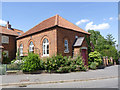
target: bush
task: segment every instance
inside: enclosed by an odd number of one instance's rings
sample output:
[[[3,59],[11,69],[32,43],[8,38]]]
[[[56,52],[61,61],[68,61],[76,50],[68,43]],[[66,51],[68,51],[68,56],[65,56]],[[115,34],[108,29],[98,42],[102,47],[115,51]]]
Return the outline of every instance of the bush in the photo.
[[[63,66],[65,67],[61,67],[55,72],[62,73],[67,73],[71,72],[71,67],[69,66]]]
[[[5,64],[9,64],[11,60],[7,57],[5,52],[2,52],[3,58],[3,62],[1,63]]]
[[[73,59],[70,66],[71,66],[71,71],[86,71],[87,69],[87,68],[84,64],[83,60],[81,56],[79,56],[75,59]]]
[[[11,64],[7,64],[7,70],[21,70],[21,64],[18,64],[15,63]]]
[[[95,51],[93,53],[92,51],[89,55],[89,59],[88,64],[90,65],[94,62],[96,62],[97,67],[98,66],[102,64],[101,54],[99,52]]]
[[[24,64],[23,62],[22,69],[24,72],[30,72],[38,70],[42,67],[41,66],[39,55],[32,53],[28,53],[28,56],[23,58]]]
[[[91,69],[95,70],[97,65],[97,63],[96,62],[92,62],[90,66],[90,70]]]

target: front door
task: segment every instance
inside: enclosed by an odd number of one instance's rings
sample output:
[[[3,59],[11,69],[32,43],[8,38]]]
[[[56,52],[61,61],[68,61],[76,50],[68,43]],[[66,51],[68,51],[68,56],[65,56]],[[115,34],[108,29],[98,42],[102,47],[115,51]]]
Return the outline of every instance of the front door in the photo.
[[[85,65],[87,65],[86,60],[87,62],[86,53],[86,49],[82,49],[81,52],[82,58],[84,59]]]

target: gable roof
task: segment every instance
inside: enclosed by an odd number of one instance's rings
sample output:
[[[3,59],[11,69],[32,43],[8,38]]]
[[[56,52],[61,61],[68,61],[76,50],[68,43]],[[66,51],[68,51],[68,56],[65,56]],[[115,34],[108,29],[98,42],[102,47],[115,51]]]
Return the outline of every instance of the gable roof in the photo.
[[[12,30],[8,29],[6,28],[8,27],[2,26],[0,24],[0,33],[3,34],[15,36],[19,36],[19,35],[15,30],[18,30],[18,29],[13,30],[15,29],[12,28]],[[20,31],[23,32],[20,30],[18,31]]]
[[[43,21],[29,30],[22,35],[18,37],[21,38],[19,37],[24,37],[24,36],[32,34],[43,30],[54,26],[59,26],[64,28],[71,29],[75,31],[81,32],[87,34],[91,34],[89,33],[86,31],[85,31],[79,27],[70,22],[58,15],[56,15],[54,16],[49,18]]]
[[[73,44],[74,47],[79,46],[81,46],[84,40],[84,37],[81,37],[77,38],[77,39],[74,45]]]

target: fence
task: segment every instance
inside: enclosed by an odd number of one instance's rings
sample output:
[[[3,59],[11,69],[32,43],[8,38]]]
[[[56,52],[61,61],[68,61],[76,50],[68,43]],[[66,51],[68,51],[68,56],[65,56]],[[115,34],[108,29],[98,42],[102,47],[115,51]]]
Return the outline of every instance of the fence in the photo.
[[[6,64],[0,64],[0,75],[5,75],[6,73]]]
[[[103,60],[104,67],[105,66],[113,65],[114,64],[115,66],[116,63],[111,56],[109,59],[106,55],[106,58],[104,55]]]

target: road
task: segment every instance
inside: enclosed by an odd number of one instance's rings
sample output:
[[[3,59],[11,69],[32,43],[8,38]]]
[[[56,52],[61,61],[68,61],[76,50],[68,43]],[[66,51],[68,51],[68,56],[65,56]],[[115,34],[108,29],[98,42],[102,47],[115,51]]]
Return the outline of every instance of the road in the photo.
[[[18,88],[20,84],[24,84],[28,83],[27,84],[26,86],[31,88],[31,87],[36,88],[45,88],[43,87],[48,88],[100,88],[98,87],[103,88],[117,88],[118,86],[118,65],[113,66],[107,67],[104,69],[94,70],[90,70],[86,72],[75,72],[64,74],[34,74],[13,75],[3,75],[2,78],[2,83],[5,88],[12,88],[16,87]],[[10,84],[6,86],[4,84]],[[52,82],[53,83],[48,83],[48,82]],[[17,85],[12,85],[12,84],[16,84]],[[56,82],[58,83],[55,83]]]
[[[76,82],[62,83],[47,84],[40,84],[32,85],[28,85],[27,88],[118,88],[118,78],[113,78],[111,79],[97,80],[84,81]]]
[[[109,79],[96,80],[82,81],[74,82],[56,83],[42,84],[34,84],[24,86],[26,87],[21,87],[24,88],[118,88],[118,78],[111,78]],[[5,86],[7,87],[3,87],[6,88],[20,88],[19,86]]]

